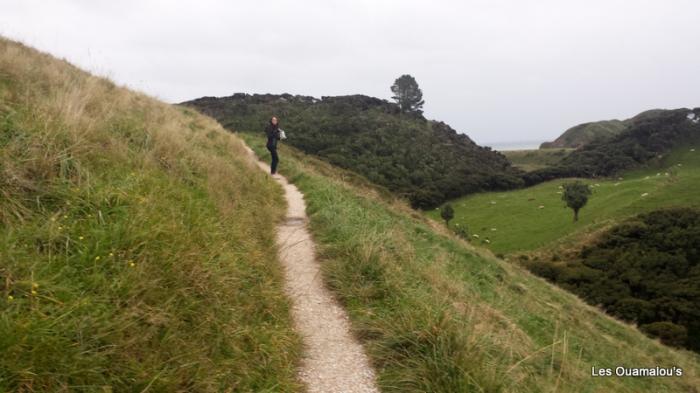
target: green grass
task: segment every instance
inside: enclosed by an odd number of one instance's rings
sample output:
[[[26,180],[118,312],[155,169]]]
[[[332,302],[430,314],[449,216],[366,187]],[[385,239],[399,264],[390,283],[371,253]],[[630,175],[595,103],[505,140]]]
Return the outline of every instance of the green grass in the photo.
[[[573,212],[565,207],[561,198],[559,186],[567,180],[555,180],[532,187],[515,191],[482,193],[450,201],[455,211],[455,218],[450,222],[451,226],[467,227],[469,234],[480,236],[471,240],[498,253],[526,252],[555,245],[560,242],[565,242],[617,222],[630,216],[662,207],[689,206],[700,207],[700,143],[694,143],[678,149],[667,156],[660,167],[627,173],[619,179],[598,180],[582,179],[593,187],[593,192],[587,205],[581,210],[579,222],[573,222]],[[425,212],[428,216],[439,220],[439,210]]]
[[[172,107],[87,74],[64,62],[0,38],[0,354],[0,391],[36,392],[93,391],[138,392],[299,391],[295,371],[301,344],[292,327],[275,252],[274,226],[285,210],[279,187],[247,160],[241,142],[210,120],[191,111]]]
[[[691,392],[699,384],[700,358],[694,353],[670,349],[585,304],[576,297],[533,276],[523,269],[487,255],[451,235],[444,228],[388,196],[376,191],[363,179],[282,145],[280,172],[298,186],[305,195],[312,233],[317,243],[325,281],[349,312],[354,333],[364,344],[377,371],[381,388],[388,392]],[[687,374],[681,378],[592,378],[591,367],[613,367],[618,365],[637,366],[682,366]],[[268,159],[262,134],[240,134],[262,158]]]
[[[541,149],[525,150],[501,151],[512,163],[516,167],[525,171],[532,171],[545,168],[554,165],[567,155],[573,149],[561,148],[554,149]]]

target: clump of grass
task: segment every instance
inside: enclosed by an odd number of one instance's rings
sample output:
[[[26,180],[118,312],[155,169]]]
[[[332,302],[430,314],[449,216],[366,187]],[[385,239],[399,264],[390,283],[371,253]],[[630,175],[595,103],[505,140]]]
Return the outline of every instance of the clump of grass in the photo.
[[[293,332],[276,260],[273,232],[284,207],[278,186],[252,165],[239,140],[211,120],[188,109],[172,107],[85,73],[68,64],[14,42],[0,38],[0,306],[0,391],[288,391],[300,388],[294,374],[300,341]]]
[[[318,245],[326,282],[349,312],[355,334],[364,344],[378,372],[379,382],[384,391],[407,392],[568,392],[597,391],[626,392],[693,391],[699,383],[700,359],[695,353],[674,350],[646,337],[634,328],[609,317],[570,294],[528,273],[525,269],[504,262],[474,248],[440,225],[412,212],[404,203],[373,192],[370,185],[345,181],[346,173],[286,146],[280,146],[280,172],[287,176],[304,192],[312,231]],[[679,378],[592,378],[591,367],[614,367],[618,365],[645,367],[683,367],[685,374]],[[261,157],[267,157],[262,135],[241,134]]]

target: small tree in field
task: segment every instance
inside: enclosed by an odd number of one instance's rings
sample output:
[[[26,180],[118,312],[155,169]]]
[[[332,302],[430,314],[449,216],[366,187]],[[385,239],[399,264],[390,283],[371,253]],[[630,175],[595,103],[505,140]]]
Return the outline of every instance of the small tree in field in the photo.
[[[578,221],[579,210],[587,204],[588,199],[591,194],[591,190],[589,186],[579,181],[574,181],[576,182],[563,184],[564,191],[562,195],[562,200],[566,202],[567,207],[571,208],[574,212],[574,222]]]
[[[391,86],[391,90],[394,94],[393,99],[397,102],[400,107],[402,112],[409,113],[422,113],[422,107],[424,103],[422,99],[422,92],[413,76],[405,74],[395,80],[394,84]]]
[[[450,204],[446,204],[441,210],[441,214],[440,212],[441,217],[445,220],[446,226],[450,227],[449,226],[449,222],[453,217],[454,219],[454,211],[451,205]]]

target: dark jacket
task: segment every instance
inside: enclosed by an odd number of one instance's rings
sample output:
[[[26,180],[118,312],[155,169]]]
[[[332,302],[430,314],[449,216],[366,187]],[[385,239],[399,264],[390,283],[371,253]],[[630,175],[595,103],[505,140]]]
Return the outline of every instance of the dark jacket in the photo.
[[[277,144],[277,142],[280,138],[280,135],[279,126],[274,125],[270,123],[265,127],[265,132],[267,136],[267,147],[270,148],[276,148]]]

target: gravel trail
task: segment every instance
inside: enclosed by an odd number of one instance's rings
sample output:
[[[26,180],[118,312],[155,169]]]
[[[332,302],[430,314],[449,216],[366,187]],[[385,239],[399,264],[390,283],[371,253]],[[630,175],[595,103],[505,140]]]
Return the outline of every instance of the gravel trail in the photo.
[[[276,238],[279,249],[279,258],[284,268],[285,290],[292,301],[292,314],[295,327],[303,338],[304,349],[298,378],[306,384],[308,393],[378,393],[374,372],[362,347],[352,335],[347,314],[324,285],[321,275],[319,263],[315,255],[314,244],[307,227],[308,222],[303,195],[295,186],[279,175],[274,175],[275,180],[283,187],[288,205],[285,220],[278,225]],[[257,165],[269,174],[269,166],[255,159]],[[255,157],[254,153],[249,149],[250,154]]]

